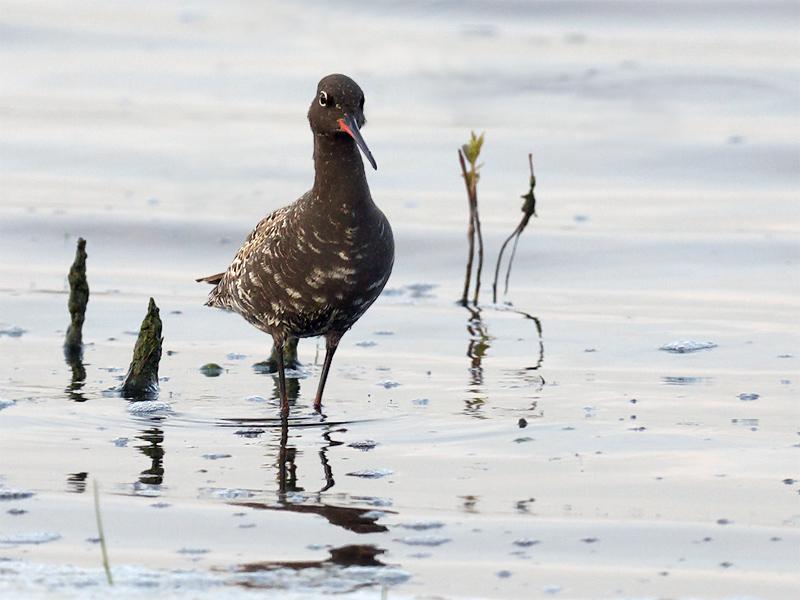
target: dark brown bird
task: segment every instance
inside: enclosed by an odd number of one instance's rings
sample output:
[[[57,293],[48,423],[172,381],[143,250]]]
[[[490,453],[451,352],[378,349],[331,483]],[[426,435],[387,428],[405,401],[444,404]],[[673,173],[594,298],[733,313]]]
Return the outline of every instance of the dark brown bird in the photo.
[[[372,200],[359,148],[375,169],[376,163],[360,132],[365,123],[363,91],[354,81],[345,75],[333,74],[321,79],[307,115],[314,137],[315,180],[311,189],[291,204],[273,212],[259,222],[240,248],[227,271],[197,280],[216,284],[205,304],[238,313],[250,323],[273,337],[278,365],[282,415],[287,416],[289,411],[282,349],[287,339],[325,335],[326,354],[314,406],[319,411],[323,392],[333,356],[342,337],[378,297],[390,276],[394,259],[394,244],[390,223]]]

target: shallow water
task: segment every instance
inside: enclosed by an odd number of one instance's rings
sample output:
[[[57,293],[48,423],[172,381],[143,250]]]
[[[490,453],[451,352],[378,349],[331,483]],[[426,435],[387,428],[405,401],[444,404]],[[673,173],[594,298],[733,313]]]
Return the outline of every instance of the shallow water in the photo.
[[[378,9],[309,3],[307,11],[241,3],[115,4],[10,3],[0,18],[4,71],[0,110],[0,596],[104,595],[90,482],[98,480],[111,561],[122,597],[150,589],[173,595],[251,596],[253,590],[310,595],[338,592],[373,598],[387,585],[390,597],[786,597],[800,584],[798,377],[798,52],[796,7],[781,2],[737,3],[719,10],[714,3],[582,3],[417,4]],[[311,142],[304,111],[319,76],[339,69],[353,75],[367,91],[367,138],[381,168],[369,176],[373,195],[392,221],[398,252],[395,272],[382,298],[345,338],[336,356],[322,416],[310,409],[323,349],[305,339],[289,428],[277,419],[274,379],[251,368],[270,350],[267,340],[240,319],[202,306],[207,290],[192,278],[221,270],[259,217],[304,192],[311,178]],[[454,155],[472,127],[487,132],[480,201],[490,259],[516,222],[531,150],[537,164],[539,213],[520,242],[508,303],[492,307],[487,279],[480,312],[455,306],[463,274],[466,205]],[[149,295],[157,300],[164,323],[161,395],[155,404],[130,404],[107,393],[124,374]],[[90,287],[83,366],[65,365],[60,344],[67,324],[66,275],[79,234],[88,240]],[[659,349],[687,341],[716,346],[683,353]],[[224,367],[219,377],[206,377],[199,368],[212,361]]]

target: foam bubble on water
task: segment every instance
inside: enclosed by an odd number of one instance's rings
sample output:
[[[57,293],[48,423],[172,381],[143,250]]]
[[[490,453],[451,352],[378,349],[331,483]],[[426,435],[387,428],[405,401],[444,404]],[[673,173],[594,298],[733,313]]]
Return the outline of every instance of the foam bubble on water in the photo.
[[[406,285],[405,288],[412,298],[432,298],[436,296],[431,293],[434,289],[438,287],[438,284],[422,283],[411,283],[413,284]]]
[[[368,520],[378,520],[382,518],[388,514],[384,511],[378,510],[371,510],[361,514],[361,518]]]
[[[238,573],[229,577],[229,581],[237,583],[248,588],[259,588],[275,590],[314,593],[310,598],[317,598],[317,594],[351,594],[362,587],[379,585],[390,586],[400,584],[410,579],[410,574],[398,568],[389,567],[359,566],[340,567],[335,565],[321,565],[320,567],[300,569],[280,568],[254,572]],[[373,589],[369,597],[376,597]],[[283,593],[280,598],[288,598]],[[353,598],[352,594],[346,598]]]
[[[672,353],[677,353],[681,354],[694,352],[702,350],[711,349],[717,347],[716,343],[709,341],[679,340],[662,345],[659,349],[660,350]]]
[[[441,528],[445,526],[445,523],[438,521],[417,521],[415,522],[399,523],[394,526],[398,527],[417,531],[421,531]]]
[[[731,419],[731,423],[747,427],[759,427],[759,418],[735,418]]]
[[[372,496],[352,496],[351,499],[356,502],[372,506],[379,507],[389,507],[393,505],[393,500],[389,498],[385,498]]]
[[[225,500],[247,499],[252,497],[255,495],[253,491],[245,489],[233,488],[224,488],[206,487],[199,489],[200,494],[204,496]]]
[[[109,597],[105,574],[102,569],[84,569],[69,565],[47,565],[15,561],[3,562],[4,575],[0,580],[0,596],[33,599],[43,599],[55,597],[71,600],[101,600]],[[226,583],[224,579],[214,574],[200,571],[156,571],[137,566],[113,565],[114,585],[113,596],[118,600],[131,600],[141,597],[143,588],[159,592],[172,598],[197,598],[198,592],[223,591],[219,588]],[[231,588],[230,594],[224,594],[223,598],[241,598],[252,597],[247,591]]]
[[[301,366],[295,369],[285,369],[285,377],[288,379],[303,379],[308,378],[311,374],[310,369]],[[277,372],[273,374],[277,377]]]
[[[397,542],[408,545],[417,546],[435,547],[452,541],[448,538],[438,536],[424,535],[418,536],[408,536],[395,539]]]
[[[161,489],[159,485],[148,484],[137,481],[130,485],[130,488],[133,494],[137,496],[148,497],[158,497],[161,493]]]
[[[255,438],[265,433],[265,429],[259,428],[247,428],[245,429],[240,429],[235,432],[236,435],[247,438]]]
[[[171,407],[168,403],[159,401],[152,400],[150,401],[138,401],[129,403],[127,409],[130,414],[137,415],[150,414],[162,412],[171,412]]]
[[[710,379],[706,377],[678,376],[665,376],[661,378],[663,383],[667,385],[672,385],[683,386],[692,385],[702,383]]]
[[[0,337],[5,336],[16,338],[20,337],[28,331],[24,329],[17,326],[11,326],[13,327],[0,328]]]
[[[176,551],[179,554],[196,556],[201,555],[208,554],[211,550],[204,548],[192,548],[184,547]]]
[[[231,458],[232,454],[222,453],[207,453],[202,455],[202,458],[209,460],[218,460],[222,459]]]
[[[378,445],[378,442],[370,439],[364,439],[366,440],[356,441],[349,444],[348,443],[348,447],[354,448],[359,450],[366,451],[370,450],[374,448]]]
[[[245,399],[246,401],[260,403],[265,403],[269,401],[264,397],[259,395],[250,395],[252,396],[247,396]]]
[[[400,383],[390,379],[382,379],[375,384],[381,386],[387,389],[391,389],[397,387],[401,385]]]
[[[61,538],[60,534],[53,532],[30,532],[28,533],[20,533],[0,535],[0,544],[7,544],[11,545],[24,544],[32,544],[37,545],[55,541]]]
[[[555,584],[545,585],[542,589],[544,593],[552,595],[557,594],[563,589],[562,586]]]
[[[284,497],[285,501],[290,504],[303,504],[309,500],[309,496],[301,492],[288,492]]]
[[[347,473],[346,475],[355,477],[371,479],[375,479],[384,477],[393,474],[393,471],[390,469],[366,469],[364,470],[360,470]]]
[[[539,544],[538,540],[527,538],[521,538],[514,541],[513,544],[516,546],[525,548],[533,546]]]
[[[12,489],[0,488],[0,501],[5,500],[17,500],[29,498],[33,496],[34,492],[28,490],[16,489]]]

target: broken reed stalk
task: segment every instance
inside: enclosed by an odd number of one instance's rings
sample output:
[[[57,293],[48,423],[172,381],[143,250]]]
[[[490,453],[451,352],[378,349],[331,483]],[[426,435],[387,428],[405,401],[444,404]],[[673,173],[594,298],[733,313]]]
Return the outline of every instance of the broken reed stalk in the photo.
[[[514,239],[507,269],[504,282],[504,295],[507,295],[508,291],[510,276],[512,267],[515,257],[518,244],[521,234],[521,229]]]
[[[470,287],[475,248],[475,224],[466,167],[462,152],[459,149],[458,155],[461,168],[467,190],[468,198],[469,216],[467,236],[468,240],[468,255],[463,293],[460,302],[462,305],[466,305]]]
[[[87,254],[85,250],[86,242],[83,238],[78,238],[75,258],[68,275],[70,290],[68,304],[71,322],[67,330],[64,346],[64,352],[68,359],[73,360],[80,358],[83,350],[82,335],[82,328],[84,323],[86,309],[89,299],[90,292],[86,275],[86,264]]]
[[[111,572],[103,526],[101,517],[99,497],[99,490],[97,480],[93,479],[94,502],[97,526],[98,530],[98,536],[100,541],[103,564],[108,584],[113,586],[114,584]]]
[[[492,288],[493,292],[493,303],[497,303],[497,284],[502,257],[508,244],[519,232],[519,224],[508,237],[504,241],[501,247],[496,264],[494,279]],[[516,241],[515,246],[516,248]]]
[[[475,250],[475,241],[476,235],[478,240],[478,262],[476,272],[476,284],[473,299],[473,304],[477,304],[479,296],[484,255],[484,248],[478,207],[477,188],[480,166],[477,162],[484,139],[483,133],[479,136],[472,132],[469,140],[458,152],[459,162],[467,193],[470,213],[467,237],[468,235],[469,248],[464,287],[460,304],[466,305],[468,300]],[[468,170],[466,162],[471,165]]]
[[[147,313],[142,323],[134,350],[132,361],[125,379],[119,391],[125,396],[131,398],[144,398],[158,394],[158,371],[162,350],[162,324],[159,314],[159,310],[152,297],[150,298]]]
[[[484,247],[477,201],[477,188],[474,191],[474,210],[473,214],[478,242],[478,259],[476,273],[476,283],[473,300],[473,304],[477,306],[479,297],[484,257]]]
[[[493,284],[493,303],[497,303],[497,284],[503,255],[508,244],[513,237],[514,242],[508,264],[505,279],[505,285],[504,294],[507,294],[512,266],[516,253],[517,245],[522,233],[527,226],[532,216],[536,218],[536,201],[534,193],[536,182],[533,166],[532,158],[532,154],[528,153],[528,159],[530,172],[529,185],[529,189],[527,193],[521,196],[524,201],[521,209],[523,216],[520,222],[502,244],[496,263],[495,274]]]

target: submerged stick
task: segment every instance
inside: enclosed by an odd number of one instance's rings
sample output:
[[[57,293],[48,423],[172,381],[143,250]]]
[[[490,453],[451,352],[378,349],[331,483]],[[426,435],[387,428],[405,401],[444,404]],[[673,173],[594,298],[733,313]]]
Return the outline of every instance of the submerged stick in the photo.
[[[83,238],[78,238],[75,257],[68,276],[70,291],[68,305],[71,321],[67,331],[64,346],[64,352],[68,359],[77,359],[81,357],[83,348],[82,337],[82,329],[85,318],[85,313],[90,293],[86,275],[86,264],[87,254],[85,250],[86,242]]]
[[[536,211],[536,199],[534,194],[534,190],[536,183],[532,160],[532,154],[528,153],[528,157],[530,173],[529,184],[529,189],[527,193],[521,196],[524,201],[521,209],[523,216],[519,223],[511,234],[506,239],[502,245],[497,259],[493,284],[493,303],[497,303],[497,283],[503,255],[509,242],[514,238],[514,243],[508,264],[505,279],[505,285],[504,294],[507,294],[508,290],[510,275],[519,239],[522,233],[527,226],[531,217],[537,216]]]
[[[149,397],[158,393],[158,369],[162,351],[162,324],[159,314],[159,310],[152,297],[150,298],[147,313],[142,323],[130,366],[124,382],[120,389],[124,396],[133,398],[142,397]]]
[[[114,584],[111,572],[103,526],[101,516],[99,498],[99,490],[97,480],[93,479],[94,502],[98,532],[98,536],[100,541],[103,564],[108,584],[113,586]]]

